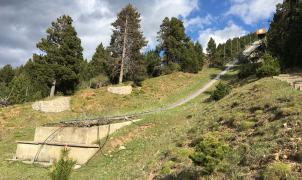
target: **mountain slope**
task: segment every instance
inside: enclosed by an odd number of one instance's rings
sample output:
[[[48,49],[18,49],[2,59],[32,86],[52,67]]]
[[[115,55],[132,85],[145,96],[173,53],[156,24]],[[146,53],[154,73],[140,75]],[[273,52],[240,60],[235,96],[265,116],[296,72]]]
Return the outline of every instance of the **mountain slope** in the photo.
[[[10,164],[4,160],[11,158],[16,149],[15,141],[33,139],[34,130],[36,126],[46,123],[72,119],[91,118],[106,115],[114,115],[122,113],[129,113],[161,107],[174,102],[187,96],[201,87],[212,78],[216,76],[221,71],[218,69],[209,68],[211,69],[205,69],[201,72],[197,74],[184,73],[179,72],[168,75],[150,79],[143,82],[143,87],[135,88],[133,94],[126,96],[122,96],[111,94],[106,91],[106,87],[97,90],[87,89],[77,92],[76,95],[71,97],[71,111],[59,113],[43,113],[32,110],[31,103],[20,105],[16,105],[11,107],[0,109],[0,161],[1,159],[0,166],[0,179],[14,179],[22,175],[16,173],[16,169],[20,168],[20,174],[25,169],[30,169],[33,171],[29,171],[28,177],[33,178],[39,177],[39,174],[45,176],[43,169],[37,168],[20,164],[10,166]]]
[[[232,93],[223,99],[215,103],[208,104],[208,107],[200,108],[201,111],[193,115],[195,120],[184,141],[187,142],[180,145],[183,147],[175,147],[173,151],[193,151],[190,155],[192,160],[197,161],[195,167],[191,162],[189,156],[179,162],[172,159],[181,159],[174,155],[165,158],[164,166],[161,166],[159,172],[164,178],[162,171],[168,161],[171,163],[169,173],[166,177],[175,177],[182,178],[185,176],[201,176],[206,177],[211,173],[210,177],[219,179],[224,178],[229,179],[233,178],[256,179],[260,178],[269,179],[289,178],[296,179],[302,175],[302,120],[301,110],[302,108],[302,92],[294,89],[286,83],[275,80],[271,78],[265,78],[240,87],[239,83],[237,88],[233,89]],[[227,146],[227,150],[222,155],[224,158],[219,159],[217,155],[210,154],[215,150],[210,147],[216,141]],[[203,155],[216,159],[207,163],[204,162],[198,163],[198,158],[205,157]],[[211,148],[210,152],[205,150],[205,148]],[[202,146],[203,150],[197,149]],[[212,169],[209,174],[208,168]]]

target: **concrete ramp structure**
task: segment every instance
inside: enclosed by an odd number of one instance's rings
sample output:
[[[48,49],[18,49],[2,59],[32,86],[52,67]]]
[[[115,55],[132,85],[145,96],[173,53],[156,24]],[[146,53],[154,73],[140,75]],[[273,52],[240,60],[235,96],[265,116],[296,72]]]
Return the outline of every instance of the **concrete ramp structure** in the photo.
[[[60,126],[37,127],[35,131],[34,141],[17,141],[17,147],[16,154],[13,160],[17,161],[21,161],[27,163],[38,163],[46,165],[51,165],[53,161],[59,159],[62,149],[66,148],[69,149],[69,157],[76,161],[77,165],[82,165],[86,163],[99,151],[100,147],[100,140],[104,138],[108,138],[109,135],[115,132],[119,129],[123,127],[139,121],[140,120],[131,120],[112,124],[98,125],[94,125],[90,127]]]

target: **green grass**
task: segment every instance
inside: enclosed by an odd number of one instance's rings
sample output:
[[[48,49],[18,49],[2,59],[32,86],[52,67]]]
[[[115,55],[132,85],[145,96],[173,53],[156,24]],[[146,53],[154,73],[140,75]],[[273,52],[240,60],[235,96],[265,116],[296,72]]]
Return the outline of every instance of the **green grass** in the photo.
[[[234,70],[223,77],[223,81],[233,86],[231,93],[217,102],[208,101],[209,92],[204,93],[197,98],[184,105],[165,112],[145,116],[143,120],[137,123],[121,129],[112,135],[104,148],[82,168],[73,172],[72,179],[145,179],[156,176],[164,177],[168,176],[189,177],[198,174],[199,169],[193,165],[189,157],[195,152],[192,143],[205,133],[217,138],[231,147],[232,151],[215,172],[208,178],[225,179],[251,179],[258,178],[267,173],[273,162],[278,161],[290,165],[291,177],[297,176],[297,171],[302,165],[290,156],[297,154],[295,148],[302,147],[298,137],[302,137],[301,124],[302,92],[294,89],[285,83],[269,78],[258,80],[253,77],[240,81],[235,78],[238,71]],[[28,116],[29,123],[25,125],[22,120],[12,120],[8,134],[1,137],[0,151],[1,155],[0,170],[0,179],[39,179],[47,177],[48,169],[20,163],[10,163],[3,160],[15,152],[15,139],[28,140],[32,138],[35,125]],[[188,87],[173,97],[165,97],[159,104],[169,103],[194,90],[200,82],[197,77],[193,82],[194,85]],[[120,145],[126,146],[126,150],[119,150]],[[129,105],[125,109],[130,111],[134,109]],[[151,89],[156,87],[150,87],[155,81],[146,86]],[[152,105],[145,105],[142,109],[152,107]],[[208,78],[213,73],[209,73],[203,77]],[[163,78],[168,78],[164,76],[156,80],[160,81]],[[173,85],[169,91],[177,88]],[[156,92],[157,90],[148,90],[148,92]],[[6,116],[6,122],[10,118]],[[278,160],[275,160],[278,152]]]
[[[187,96],[198,89],[216,75],[217,75],[220,70],[219,69],[209,68],[210,69],[205,69],[197,74],[183,73],[179,72],[146,80],[142,84],[142,88],[138,87],[134,89],[132,94],[123,96],[114,94],[107,92],[106,86],[97,90],[88,89],[78,92],[72,99],[72,111],[76,113],[83,113],[89,116],[102,115],[122,114],[132,112],[138,112],[165,106],[166,105],[173,103]]]
[[[62,120],[77,118],[78,119],[87,117],[98,116],[106,114],[114,114],[124,112],[128,112],[139,111],[162,106],[176,101],[188,95],[200,87],[220,71],[217,69],[207,69],[197,74],[182,73],[180,72],[147,80],[143,84],[141,89],[135,89],[133,94],[126,96],[120,96],[107,93],[105,88],[94,90],[83,90],[77,93],[72,99],[72,111],[59,113],[44,113],[33,111],[30,104],[18,105],[0,110],[0,173],[0,179],[16,179],[23,176],[26,179],[40,179],[48,175],[47,169],[34,166],[25,165],[21,163],[12,163],[4,160],[12,157],[16,149],[16,140],[32,140],[35,127],[42,124]],[[177,122],[175,118],[170,118],[166,113],[153,116],[147,117],[145,123],[153,122],[156,130],[162,133],[168,128],[164,126],[172,124],[176,126],[183,121]],[[149,146],[149,140],[142,140],[145,143],[133,141],[129,142],[133,147],[142,150],[139,145]],[[107,159],[99,154],[99,158],[101,162],[95,162],[95,164],[107,164],[109,160],[111,164],[114,162],[111,158]],[[162,135],[165,141],[169,141],[173,132],[172,130],[168,134]],[[162,124],[157,124],[154,118],[162,119]],[[117,134],[122,135],[130,130],[126,128],[127,129]],[[142,155],[147,157],[148,153],[141,151]],[[155,133],[147,131],[149,136]],[[87,169],[92,169],[97,165],[93,165]],[[134,154],[131,158],[139,158]],[[138,128],[135,125],[128,128],[134,128]],[[82,108],[87,108],[82,113]],[[86,104],[94,104],[90,107]],[[160,146],[158,143],[153,146]],[[103,171],[96,171],[101,174]],[[93,160],[88,164],[93,164]],[[163,127],[159,130],[157,127]],[[126,149],[125,153],[130,151]]]
[[[296,153],[302,145],[302,143],[299,139],[302,135],[301,113],[302,105],[302,92],[294,89],[286,83],[269,78],[262,79],[252,82],[249,81],[254,78],[248,78],[245,82],[233,81],[234,88],[230,94],[216,103],[211,102],[207,103],[207,107],[200,108],[199,112],[192,117],[196,117],[191,129],[188,132],[188,138],[183,141],[188,141],[187,146],[192,142],[196,141],[205,134],[209,133],[231,146],[230,158],[224,163],[225,167],[214,172],[207,178],[222,179],[220,178],[231,179],[236,179],[241,178],[248,179],[263,178],[263,174],[269,165],[275,161],[279,161],[294,166],[290,171],[286,169],[291,175],[291,179],[296,179],[299,175],[298,169],[302,168],[302,165],[296,157]],[[188,168],[196,168],[196,166],[187,164],[187,165],[169,174],[175,176]],[[194,170],[198,172],[204,172],[201,170]]]

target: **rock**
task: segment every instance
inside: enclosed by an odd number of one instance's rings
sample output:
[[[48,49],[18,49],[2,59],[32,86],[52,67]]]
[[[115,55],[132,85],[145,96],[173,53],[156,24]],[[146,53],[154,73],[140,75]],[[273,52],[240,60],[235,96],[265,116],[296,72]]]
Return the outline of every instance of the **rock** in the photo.
[[[75,165],[73,169],[76,170],[82,167],[80,166],[82,165]]]
[[[132,86],[128,85],[130,86],[123,86],[113,87],[109,87],[108,86],[107,91],[112,93],[115,94],[124,95],[128,95],[132,93]]]
[[[119,150],[125,150],[127,148],[125,146],[121,146],[120,145]]]

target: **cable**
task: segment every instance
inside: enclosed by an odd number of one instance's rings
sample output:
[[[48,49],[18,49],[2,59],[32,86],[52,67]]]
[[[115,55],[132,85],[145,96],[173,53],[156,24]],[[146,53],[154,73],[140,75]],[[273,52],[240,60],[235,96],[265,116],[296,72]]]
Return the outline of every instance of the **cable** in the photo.
[[[49,138],[60,130],[62,130],[66,127],[61,126],[61,127],[57,129],[53,132],[43,141],[36,154],[34,158],[33,162],[37,161],[39,155],[43,147],[46,143],[47,140],[49,140]],[[56,136],[54,136],[51,140],[55,137]]]
[[[101,153],[103,154],[102,150],[106,144],[108,142],[110,133],[111,126],[109,123],[108,128],[107,135],[105,140],[102,146],[99,147]]]

